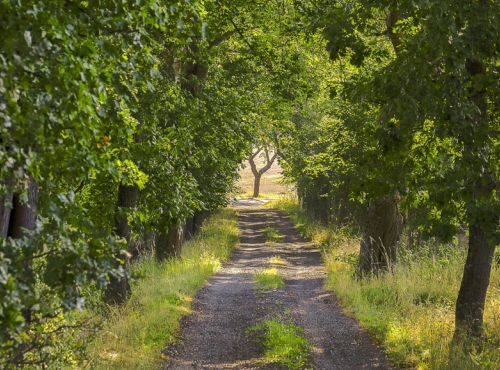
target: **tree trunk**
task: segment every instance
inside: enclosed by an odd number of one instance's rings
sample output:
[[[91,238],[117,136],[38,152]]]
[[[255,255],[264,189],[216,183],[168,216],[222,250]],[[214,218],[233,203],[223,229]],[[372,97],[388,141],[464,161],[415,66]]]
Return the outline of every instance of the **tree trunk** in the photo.
[[[23,229],[28,229],[30,230],[34,228],[36,220],[36,215],[38,195],[38,184],[30,175],[29,182],[27,191],[28,195],[28,202],[23,204],[20,200],[19,194],[15,193],[13,197],[13,211],[10,216],[9,235],[14,239],[20,239],[27,236]]]
[[[194,216],[190,217],[187,217],[185,222],[184,239],[186,241],[191,239],[194,233]]]
[[[9,235],[9,227],[11,220],[11,212],[13,207],[14,197],[14,193],[11,192],[4,195],[0,200],[0,236],[7,238]],[[10,188],[12,185],[13,180],[13,176],[10,176],[2,181]]]
[[[260,183],[262,174],[261,176],[260,172],[257,176],[256,174],[254,180],[254,185],[253,198],[257,198],[259,196],[260,190]]]
[[[38,183],[29,175],[27,187],[28,203],[22,203],[18,192],[12,192],[5,195],[0,199],[0,235],[6,238],[10,237],[14,239],[20,239],[27,236],[23,229],[33,229],[36,221],[36,216],[38,196]],[[8,179],[4,180],[8,186],[12,186],[13,178],[9,177]]]
[[[369,203],[368,210],[368,215],[365,230],[360,245],[360,252],[357,270],[360,275],[371,272],[376,272],[381,269],[386,269],[396,262],[397,252],[399,242],[403,229],[403,221],[398,206],[401,197],[396,192],[395,196],[387,195]],[[397,10],[393,10],[388,13],[386,19],[387,35],[392,43],[396,55],[398,55],[402,34],[393,32],[393,29],[399,19],[399,14]]]
[[[469,247],[460,289],[457,298],[455,316],[455,339],[463,334],[471,334],[478,337],[482,335],[482,329],[485,300],[489,282],[495,246],[490,244],[487,239],[483,228],[477,220],[489,218],[487,214],[480,213],[469,224]],[[482,163],[474,164],[477,159],[466,154],[464,158],[465,164],[470,169],[471,173],[482,174],[480,179],[466,181],[469,193],[474,195],[474,200],[479,201],[483,199],[489,200],[496,185],[494,180],[488,172],[484,170]],[[487,101],[484,88],[471,86],[470,90],[472,98],[480,109],[480,115],[474,125],[474,132],[479,132],[488,129]],[[466,70],[472,78],[486,73],[486,66],[479,61],[472,58],[466,61]],[[465,141],[465,153],[480,153],[487,157],[487,149],[481,146],[482,141],[474,140],[474,136]]]
[[[171,225],[167,230],[166,228],[162,229],[158,236],[155,247],[155,257],[160,261],[162,261],[171,258],[180,258],[182,253],[183,235],[184,225]]]
[[[1,234],[4,238],[21,239],[25,237],[30,238],[31,236],[25,232],[25,229],[31,230],[35,227],[36,219],[38,195],[38,183],[30,175],[28,178],[27,189],[28,203],[22,203],[18,192],[8,193],[2,197],[0,207],[0,228]],[[22,268],[28,276],[32,271],[32,260],[21,262]],[[31,309],[28,307],[21,311],[25,321],[28,325],[31,321]],[[4,180],[9,187],[13,186],[14,179],[12,176]],[[32,252],[25,248],[25,258],[32,257]]]
[[[368,214],[366,227],[360,245],[360,251],[358,264],[357,268],[360,275],[389,268],[396,262],[399,241],[403,230],[403,224],[401,215],[398,207],[399,195],[393,196],[386,196],[371,202],[368,207]]]
[[[118,197],[115,214],[115,233],[117,237],[124,238],[127,242],[127,252],[131,247],[131,230],[128,221],[127,214],[131,209],[135,208],[139,189],[138,189],[137,185],[127,185],[119,184]],[[130,291],[130,285],[128,279],[125,277],[120,277],[110,276],[110,281],[106,288],[105,295],[105,301],[109,303],[120,304],[125,302]],[[121,266],[120,262],[116,262],[115,268],[123,267],[121,268],[126,268],[128,264],[130,254],[125,256],[125,264]]]
[[[210,214],[210,212],[208,211],[199,211],[195,213],[193,217],[194,218],[193,223],[193,233],[197,232],[203,225],[204,221],[207,219]]]
[[[455,335],[469,333],[477,336],[481,335],[486,294],[488,289],[493,258],[495,249],[486,239],[484,230],[479,225],[470,225],[469,232],[469,247],[462,280],[456,304],[455,321]]]

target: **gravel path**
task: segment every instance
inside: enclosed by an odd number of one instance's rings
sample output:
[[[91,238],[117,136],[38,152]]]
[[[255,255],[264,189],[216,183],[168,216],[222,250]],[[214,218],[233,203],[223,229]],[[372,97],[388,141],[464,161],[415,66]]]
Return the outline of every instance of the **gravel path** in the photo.
[[[391,369],[383,353],[374,345],[355,320],[345,315],[335,298],[322,287],[325,274],[319,250],[299,235],[284,213],[263,207],[247,201],[239,201],[232,205],[239,210],[240,244],[232,259],[224,265],[220,272],[210,278],[207,285],[198,291],[193,302],[193,313],[183,318],[181,322],[181,341],[168,347],[163,354],[168,358],[162,369],[284,369],[284,365],[274,364],[262,365],[264,349],[255,339],[255,334],[245,334],[245,329],[277,314],[288,317],[297,325],[304,329],[304,334],[314,347],[307,369]],[[251,277],[271,266],[270,258],[274,256],[278,256],[285,260],[284,264],[275,264],[286,286],[266,294],[259,294]],[[267,225],[277,229],[283,236],[283,243],[268,244],[263,230]]]

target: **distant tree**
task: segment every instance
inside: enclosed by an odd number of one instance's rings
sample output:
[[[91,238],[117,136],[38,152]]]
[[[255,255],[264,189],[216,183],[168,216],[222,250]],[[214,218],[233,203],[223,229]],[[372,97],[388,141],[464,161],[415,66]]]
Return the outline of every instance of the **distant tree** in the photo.
[[[273,149],[268,144],[264,144],[259,148],[257,148],[255,152],[252,153],[248,159],[252,172],[254,176],[254,182],[253,197],[256,198],[259,196],[260,190],[260,183],[262,175],[270,169],[278,155],[278,152],[275,148],[273,153],[271,150]],[[259,154],[262,154],[259,156],[265,160],[265,165],[260,169],[258,169],[254,159],[258,158]]]

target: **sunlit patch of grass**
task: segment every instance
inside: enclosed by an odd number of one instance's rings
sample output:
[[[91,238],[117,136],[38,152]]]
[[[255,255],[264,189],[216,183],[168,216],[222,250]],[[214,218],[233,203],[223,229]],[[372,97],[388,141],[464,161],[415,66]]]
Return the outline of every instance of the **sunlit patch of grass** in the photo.
[[[274,256],[270,258],[270,263],[275,264],[285,264],[286,261],[284,259],[279,256]]]
[[[266,235],[266,243],[281,243],[284,241],[282,240],[283,236],[279,231],[269,226],[265,228],[264,231]]]
[[[421,370],[465,370],[500,369],[500,266],[493,266],[486,302],[484,318],[484,339],[475,343],[469,339],[453,342],[455,304],[463,271],[466,249],[458,247],[439,247],[440,257],[428,252],[424,255],[404,256],[404,262],[397,264],[390,273],[366,276],[362,279],[354,278],[359,248],[360,237],[353,234],[349,228],[337,229],[329,228],[309,218],[294,199],[282,199],[270,205],[287,212],[299,231],[321,246],[327,273],[326,286],[340,298],[346,312],[354,316],[368,332],[382,343],[392,363],[401,367],[410,367]]]
[[[279,275],[277,270],[274,266],[265,270],[261,273],[257,274],[253,276],[253,280],[260,285],[257,289],[265,290],[283,288],[285,284]]]
[[[267,347],[265,352],[266,360],[271,363],[278,362],[286,364],[289,368],[296,369],[304,367],[312,347],[305,337],[302,334],[303,329],[289,322],[285,322],[276,317],[271,320],[267,320],[260,323],[257,326],[247,329],[247,332],[258,331],[263,331],[263,344]]]
[[[218,270],[223,262],[229,258],[238,241],[237,215],[234,210],[228,208],[216,212],[190,240],[184,244],[182,259],[172,259],[159,264],[151,255],[133,263],[132,269],[135,274],[145,277],[134,281],[132,294],[127,304],[119,307],[109,307],[109,314],[101,315],[97,312],[88,312],[89,316],[100,316],[103,322],[103,330],[96,337],[90,348],[90,360],[86,368],[99,369],[152,369],[157,367],[161,358],[161,351],[165,345],[178,340],[176,336],[180,318],[191,311],[191,300],[196,290],[205,284],[206,278]]]

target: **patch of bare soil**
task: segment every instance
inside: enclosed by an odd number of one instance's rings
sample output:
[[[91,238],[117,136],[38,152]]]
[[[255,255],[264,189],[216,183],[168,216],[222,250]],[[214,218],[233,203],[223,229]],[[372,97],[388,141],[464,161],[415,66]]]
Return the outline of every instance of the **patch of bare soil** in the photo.
[[[239,209],[240,244],[233,257],[217,274],[210,278],[207,285],[198,291],[193,302],[193,313],[183,318],[180,333],[181,341],[168,347],[163,354],[169,359],[163,365],[163,369],[283,369],[284,365],[274,364],[263,365],[264,347],[254,339],[256,334],[246,334],[244,330],[277,314],[290,319],[304,330],[304,334],[313,346],[313,352],[307,368],[320,369],[390,369],[384,353],[374,344],[353,318],[346,316],[332,293],[322,288],[325,275],[319,250],[299,235],[285,214],[279,211],[257,206],[249,206],[244,201],[233,205]],[[260,295],[252,279],[253,275],[271,266],[277,267],[286,287]],[[268,225],[276,229],[283,235],[283,243],[272,244],[266,242],[264,230]],[[284,264],[271,264],[270,259],[276,255],[284,260]]]

